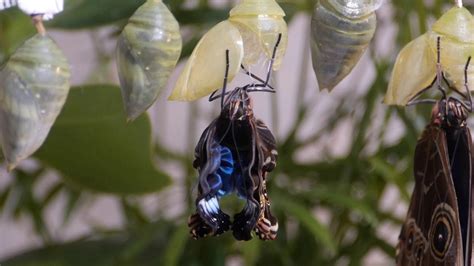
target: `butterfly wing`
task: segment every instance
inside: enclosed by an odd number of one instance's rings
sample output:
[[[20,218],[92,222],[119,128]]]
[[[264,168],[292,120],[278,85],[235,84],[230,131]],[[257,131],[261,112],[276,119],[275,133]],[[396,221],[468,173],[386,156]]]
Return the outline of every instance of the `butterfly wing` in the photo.
[[[439,126],[429,125],[424,132],[416,147],[415,154],[415,186],[408,212],[406,221],[401,230],[397,247],[397,265],[462,265],[462,241],[460,229],[456,194],[450,170],[447,142],[445,132]]]
[[[251,231],[254,230],[261,240],[272,240],[276,238],[278,223],[276,218],[271,214],[270,207],[270,201],[268,197],[266,186],[266,179],[267,173],[273,170],[276,164],[278,154],[276,150],[276,142],[274,136],[265,124],[261,120],[250,119],[252,136],[251,141],[252,145],[250,162],[246,169],[246,173],[244,177],[248,189],[243,192],[248,200],[246,205],[242,211],[235,216],[235,220],[232,227],[235,237],[240,240],[247,240],[251,239]]]
[[[470,251],[468,255],[468,259],[469,263],[471,262],[473,255],[474,249],[472,249],[473,245],[474,237],[473,239],[474,221],[474,211],[473,213],[474,199],[472,193],[474,190],[474,170],[473,172],[471,168],[471,193],[470,197],[471,197],[470,203],[471,201],[470,214],[471,212],[470,230],[469,239],[471,240],[468,249]],[[471,144],[471,166],[473,166],[474,164],[474,157],[473,152],[474,148]]]
[[[223,187],[223,180],[229,179],[224,176],[230,177],[233,167],[231,154],[229,159],[230,151],[222,147],[218,142],[217,129],[217,120],[215,120],[204,131],[195,149],[195,158],[193,165],[199,172],[198,195],[196,201],[197,212],[192,215],[188,220],[188,224],[191,234],[195,239],[204,237],[208,235],[218,235],[230,229],[230,217],[220,209],[218,201],[219,194]]]
[[[470,133],[468,127],[461,127],[459,128],[449,128],[445,129],[448,147],[448,152],[450,160],[451,170],[456,195],[462,242],[462,256],[464,260],[464,265],[471,265],[470,261],[471,251],[471,208],[472,210],[471,199],[472,168],[471,159],[472,161],[471,148],[472,143]]]
[[[272,240],[276,239],[278,227],[278,221],[272,214],[270,208],[270,200],[268,196],[266,185],[267,173],[272,171],[276,166],[278,154],[276,147],[276,141],[272,133],[266,125],[260,120],[256,120],[256,130],[257,146],[259,157],[259,166],[261,179],[260,183],[261,185],[258,190],[258,197],[260,204],[260,215],[255,228],[255,231],[261,240]]]
[[[255,193],[258,193],[258,189],[260,185],[260,180],[256,165],[258,165],[258,158],[257,143],[255,125],[254,126],[255,120],[251,117],[245,130],[241,130],[233,133],[240,138],[236,140],[237,143],[244,139],[249,143],[248,147],[243,146],[238,147],[239,159],[240,171],[237,171],[235,176],[236,182],[236,187],[238,195],[246,200],[246,204],[241,212],[237,213],[234,217],[234,222],[232,226],[233,235],[238,240],[243,240],[247,241],[252,238],[251,233],[257,222],[260,212],[260,203],[258,197],[255,197]]]
[[[256,120],[256,125],[257,149],[262,153],[259,161],[261,165],[262,170],[266,172],[270,172],[276,167],[276,163],[278,156],[278,154],[276,146],[276,142],[275,138],[269,128],[260,120]]]

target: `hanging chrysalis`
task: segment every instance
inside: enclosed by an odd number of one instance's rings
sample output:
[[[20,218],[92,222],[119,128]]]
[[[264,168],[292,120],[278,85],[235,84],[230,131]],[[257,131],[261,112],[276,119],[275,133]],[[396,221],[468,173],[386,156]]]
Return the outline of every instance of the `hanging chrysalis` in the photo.
[[[0,140],[8,169],[12,170],[20,161],[28,157],[40,147],[46,138],[56,118],[63,107],[69,91],[69,79],[70,75],[68,62],[62,52],[52,39],[45,32],[41,25],[39,33],[26,41],[9,59],[6,64],[0,72]]]
[[[242,38],[238,30],[233,24],[228,21],[223,21],[215,26],[203,36],[193,51],[179,77],[169,100],[175,100],[192,101],[198,99],[207,95],[217,88],[222,85],[222,77],[224,76],[225,62],[214,59],[225,54],[225,49],[229,50],[230,61],[231,63],[228,74],[229,80],[233,79],[239,70],[243,57],[243,43]]]
[[[267,59],[271,58],[276,39],[281,33],[281,41],[277,51],[273,65],[273,70],[278,70],[281,64],[282,59],[287,47],[287,26],[284,20],[285,13],[279,5],[273,0],[244,0],[230,11],[228,20],[234,24],[239,30],[243,38],[244,50],[244,56],[243,61],[244,65],[250,65],[256,63],[263,53]]]
[[[149,0],[138,8],[125,27],[118,40],[116,59],[123,99],[128,120],[133,120],[148,109],[156,100],[165,87],[169,77],[179,58],[182,46],[182,41],[178,23],[172,14],[161,0]]]
[[[454,7],[446,13],[432,26],[431,30],[412,41],[405,46],[398,55],[391,77],[386,95],[384,100],[385,104],[406,105],[408,101],[429,85],[433,81],[434,77],[433,73],[436,72],[436,55],[437,51],[436,40],[440,36],[443,44],[442,50],[440,50],[445,76],[454,89],[461,91],[464,81],[464,69],[465,59],[470,56],[474,55],[474,18],[467,9],[460,7]],[[468,75],[468,83],[474,84],[474,68],[470,68]]]
[[[343,79],[348,75],[359,60],[368,46],[374,34],[376,26],[376,16],[374,11],[381,6],[383,0],[319,0],[315,6],[311,22],[311,47],[313,66],[318,82],[320,89],[326,89],[331,90]]]
[[[270,60],[273,48],[281,34],[281,44],[278,48],[273,67],[274,71],[278,69],[287,46],[287,26],[283,18],[285,14],[275,0],[244,0],[231,10],[229,19],[218,24],[203,36],[194,49],[168,100],[191,101],[196,100],[209,94],[223,85],[220,77],[224,76],[225,65],[220,59],[228,49],[230,57],[230,64],[228,76],[230,82],[239,70],[242,63],[248,65],[256,63],[263,55],[265,59]]]

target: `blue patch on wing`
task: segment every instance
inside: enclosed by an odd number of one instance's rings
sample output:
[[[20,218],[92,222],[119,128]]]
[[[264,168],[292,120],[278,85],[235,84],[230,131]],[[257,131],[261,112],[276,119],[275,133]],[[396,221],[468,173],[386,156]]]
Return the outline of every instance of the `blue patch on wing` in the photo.
[[[231,150],[228,148],[224,146],[220,146],[221,148],[221,163],[219,168],[216,172],[215,174],[219,175],[221,178],[222,185],[220,189],[218,191],[219,196],[221,196],[221,197],[230,193],[234,190],[234,182],[232,178],[231,177],[234,170],[234,162]]]
[[[231,150],[227,147],[223,146],[219,146],[220,154],[219,158],[213,158],[216,160],[220,160],[218,169],[207,177],[207,181],[213,191],[215,191],[219,197],[225,196],[233,191],[235,186],[233,181],[231,177],[234,170],[234,162]]]

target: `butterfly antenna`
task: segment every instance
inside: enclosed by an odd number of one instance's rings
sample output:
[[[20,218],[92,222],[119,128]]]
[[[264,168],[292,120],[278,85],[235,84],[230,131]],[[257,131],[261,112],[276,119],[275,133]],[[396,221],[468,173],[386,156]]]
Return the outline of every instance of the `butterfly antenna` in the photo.
[[[226,93],[226,88],[228,80],[228,76],[230,64],[229,54],[229,50],[227,48],[226,53],[226,68],[225,73],[222,90],[221,99],[221,110],[223,109],[224,105],[224,101]]]
[[[439,35],[437,38],[437,64],[440,65],[440,52],[441,48],[440,45],[440,41],[441,37]]]
[[[436,76],[436,81],[438,89],[440,90],[445,100],[447,99],[447,94],[445,90],[442,86],[442,79],[444,74],[442,70],[441,63],[441,46],[440,41],[441,43],[441,38],[439,35],[437,38],[437,60],[436,67],[437,71]]]

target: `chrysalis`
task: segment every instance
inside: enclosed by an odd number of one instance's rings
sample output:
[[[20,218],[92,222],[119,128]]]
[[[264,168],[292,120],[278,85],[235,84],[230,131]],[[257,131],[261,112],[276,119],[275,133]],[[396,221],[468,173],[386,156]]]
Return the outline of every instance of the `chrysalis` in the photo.
[[[359,60],[366,49],[374,34],[376,26],[376,17],[374,11],[380,7],[382,0],[319,0],[315,6],[311,22],[311,47],[313,66],[318,82],[320,89],[326,89],[331,90],[343,79],[348,75]]]
[[[276,54],[273,66],[273,70],[278,70],[281,64],[282,58],[286,50],[287,44],[287,25],[283,18],[286,15],[279,5],[273,0],[244,0],[232,9],[229,14],[229,19],[239,30],[243,38],[244,50],[244,55],[243,64],[248,65],[255,64],[262,54],[268,59],[271,58],[276,39],[281,33],[281,41]]]
[[[242,38],[237,28],[233,24],[228,21],[223,21],[215,26],[208,32],[201,39],[194,49],[178,79],[174,89],[168,100],[192,101],[198,99],[207,95],[222,85],[222,78],[225,74],[224,71],[226,68],[224,60],[215,60],[222,57],[227,49],[229,51],[230,61],[229,73],[228,74],[229,80],[233,79],[239,70],[244,54]]]
[[[178,23],[172,14],[161,0],[149,0],[144,4],[138,8],[125,27],[118,40],[117,51],[116,55],[117,59],[117,64],[123,99],[128,120],[134,120],[154,103],[166,85],[167,81],[179,58],[182,46],[182,41]]]
[[[278,69],[286,49],[287,39],[287,26],[283,18],[285,14],[274,0],[244,0],[231,10],[229,19],[218,24],[204,35],[193,51],[168,100],[192,101],[208,95],[223,85],[220,77],[224,76],[225,64],[220,60],[227,49],[230,53],[230,64],[228,76],[230,82],[239,70],[242,63],[247,65],[256,63],[262,55],[269,60],[272,55],[272,50],[278,38],[282,40],[275,57],[273,66],[274,70]]]
[[[34,153],[42,144],[47,136],[50,129],[65,103],[69,90],[69,79],[70,75],[68,62],[59,48],[48,35],[40,33],[27,40],[10,58],[0,73],[0,141],[7,164],[8,169],[12,170],[19,162]]]
[[[436,40],[440,36],[443,43],[443,47],[440,51],[445,75],[452,87],[459,91],[462,87],[464,83],[464,67],[465,59],[474,54],[474,17],[470,14],[468,10],[462,7],[454,7],[447,12],[433,25],[431,30],[412,41],[405,46],[398,55],[384,100],[385,104],[406,105],[409,100],[431,83],[434,77],[433,73],[436,68],[436,55],[437,51]],[[468,75],[468,82],[474,84],[474,69],[470,68]]]

